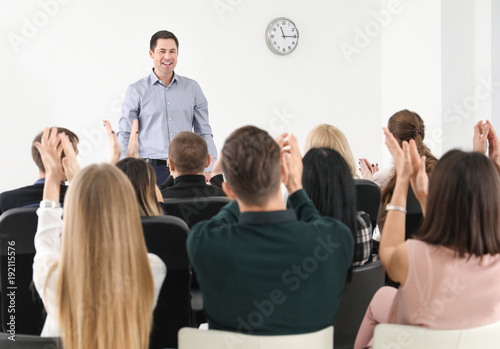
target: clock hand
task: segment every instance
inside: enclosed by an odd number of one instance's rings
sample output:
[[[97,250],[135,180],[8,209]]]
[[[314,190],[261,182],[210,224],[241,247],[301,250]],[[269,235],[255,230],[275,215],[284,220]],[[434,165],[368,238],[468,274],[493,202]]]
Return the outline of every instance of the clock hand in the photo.
[[[282,32],[283,38],[285,38],[285,37],[282,27],[280,27],[280,28]]]

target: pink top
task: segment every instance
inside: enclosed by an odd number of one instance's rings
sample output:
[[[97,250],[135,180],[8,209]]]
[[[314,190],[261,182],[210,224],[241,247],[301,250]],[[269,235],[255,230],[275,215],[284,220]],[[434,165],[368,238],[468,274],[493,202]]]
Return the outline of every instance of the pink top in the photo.
[[[389,319],[389,323],[407,324],[436,329],[466,329],[486,325],[500,320],[500,253],[494,256],[486,255],[482,257],[460,258],[456,255],[454,251],[445,247],[433,245],[421,241],[409,239],[407,243],[409,270],[406,284],[398,290],[392,306]]]

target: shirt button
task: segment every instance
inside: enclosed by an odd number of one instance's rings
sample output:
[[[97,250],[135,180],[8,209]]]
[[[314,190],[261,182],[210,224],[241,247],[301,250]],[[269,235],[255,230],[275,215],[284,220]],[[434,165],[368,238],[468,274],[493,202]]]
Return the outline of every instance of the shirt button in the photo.
[[[169,105],[170,103],[171,102],[166,103]]]
[[[174,134],[171,133],[170,135],[172,136]]]
[[[171,118],[168,119],[171,120]]]

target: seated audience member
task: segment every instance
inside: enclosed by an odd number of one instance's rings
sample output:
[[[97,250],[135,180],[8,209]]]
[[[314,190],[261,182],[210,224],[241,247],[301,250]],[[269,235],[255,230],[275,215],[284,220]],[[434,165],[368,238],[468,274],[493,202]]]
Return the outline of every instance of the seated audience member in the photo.
[[[170,172],[170,177],[159,187],[164,198],[186,198],[199,197],[226,196],[221,188],[222,178],[222,174],[214,172],[210,181],[212,185],[206,184],[205,170],[211,163],[211,156],[208,152],[207,144],[203,137],[193,132],[184,131],[177,134],[173,139],[169,146],[169,152],[168,165]]]
[[[380,247],[380,257],[383,265],[391,279],[401,284],[400,288],[383,287],[374,295],[358,333],[354,348],[364,348],[372,339],[374,326],[379,323],[395,323],[412,325],[435,329],[465,329],[486,325],[500,320],[500,239],[500,205],[499,201],[500,183],[498,172],[490,160],[481,153],[450,150],[437,162],[429,181],[424,157],[420,157],[415,140],[403,143],[403,150],[395,137],[385,128],[386,142],[395,162],[397,180],[390,203],[387,207],[388,212]],[[416,239],[405,240],[405,208],[410,181],[413,190],[420,203],[425,214],[423,224]],[[495,138],[495,153],[497,158],[500,146]]]
[[[430,151],[423,142],[425,135],[425,127],[424,122],[420,116],[416,113],[408,110],[401,110],[389,118],[387,127],[391,133],[395,136],[401,146],[403,141],[408,141],[412,138],[416,143],[418,151],[421,156],[426,156],[426,170],[429,175],[437,159]],[[363,178],[372,180],[382,188],[382,202],[385,204],[390,201],[390,196],[394,188],[396,180],[396,174],[393,167],[386,168],[379,171],[378,164],[370,164],[367,159],[361,159],[360,164],[360,170]]]
[[[430,151],[423,142],[425,135],[425,126],[423,121],[417,113],[406,110],[402,110],[391,116],[388,122],[388,131],[393,134],[401,148],[404,141],[408,142],[414,140],[419,156],[425,156],[425,167],[427,175],[431,174],[437,159]],[[382,189],[381,204],[377,223],[382,233],[386,215],[385,207],[391,200],[397,179],[397,174],[393,167],[390,172],[390,176],[386,179],[381,181],[382,184],[381,189]],[[366,169],[361,173],[366,173],[367,166],[362,166]]]
[[[356,172],[356,168],[353,155],[346,137],[340,129],[328,124],[320,124],[313,128],[309,133],[306,139],[305,152],[306,153],[313,148],[319,148],[323,147],[330,148],[338,152],[344,158],[349,168],[352,178],[359,178]]]
[[[359,266],[365,264],[369,259],[371,255],[372,245],[372,230],[370,218],[368,214],[362,211],[356,212],[356,191],[352,175],[346,162],[342,156],[335,150],[328,148],[311,148],[306,154],[303,159],[303,173],[302,182],[305,192],[313,202],[316,208],[321,215],[336,218],[348,226],[353,233],[355,244],[353,266]]]
[[[138,138],[139,134],[138,129],[138,120],[134,120],[127,150],[127,158],[118,161],[121,155],[121,147],[118,141],[116,133],[113,130],[109,121],[105,119],[104,124],[107,132],[111,150],[111,157],[109,163],[115,165],[125,173],[131,182],[135,190],[139,206],[141,216],[155,216],[164,214],[163,199],[156,183],[156,175],[150,164],[139,158],[138,151],[139,145]]]
[[[67,137],[56,135],[56,129],[45,129],[40,143],[35,141],[35,145],[40,152],[46,171],[46,181],[43,193],[43,199],[37,212],[39,219],[35,242],[36,253],[33,266],[33,282],[47,310],[47,317],[41,336],[61,336],[64,349],[82,349],[86,348],[107,349],[114,348],[147,349],[152,322],[152,312],[166,273],[166,266],[157,255],[147,254],[137,202],[132,186],[126,176],[118,169],[110,164],[92,165],[80,171],[75,155]],[[64,210],[64,224],[62,219],[63,211],[59,203],[60,178],[63,173],[63,167],[71,185],[68,190]],[[62,141],[65,157],[61,165],[59,145]]]
[[[12,208],[38,205],[42,199],[44,185],[46,175],[44,166],[39,151],[33,144],[35,142],[40,142],[43,132],[40,132],[34,139],[32,144],[31,151],[33,160],[39,169],[39,173],[37,181],[32,185],[30,185],[16,189],[4,192],[0,194],[0,214]],[[74,133],[67,129],[59,127],[57,130],[58,134],[64,132],[69,138],[76,152],[77,152],[77,145],[79,141],[78,137]],[[67,187],[64,183],[66,181],[66,177],[63,173],[60,179],[60,202],[63,203]]]
[[[116,163],[116,167],[117,167],[124,172],[131,182],[136,194],[137,202],[138,202],[141,216],[156,216],[164,214],[162,206],[163,204],[163,199],[156,183],[156,175],[152,167],[144,159],[136,158],[124,158]]]
[[[347,274],[353,259],[353,237],[349,228],[336,219],[321,216],[302,188],[302,161],[297,141],[294,135],[289,136],[290,152],[279,152],[284,143],[284,134],[278,139],[279,145],[264,131],[252,126],[247,126],[234,131],[225,142],[220,158],[226,181],[222,185],[229,198],[235,199],[210,220],[198,223],[192,228],[187,241],[188,254],[198,279],[203,296],[205,312],[210,328],[258,334],[287,334],[313,332],[333,325]],[[287,185],[293,210],[287,210],[281,197],[280,186],[281,181]]]

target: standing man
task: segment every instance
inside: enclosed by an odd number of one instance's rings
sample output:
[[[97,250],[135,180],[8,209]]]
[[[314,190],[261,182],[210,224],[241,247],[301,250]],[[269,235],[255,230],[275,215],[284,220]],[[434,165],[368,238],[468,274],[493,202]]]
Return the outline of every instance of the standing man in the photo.
[[[129,86],[122,107],[122,113],[119,123],[118,139],[122,149],[122,158],[126,157],[127,150],[133,119],[139,119],[139,155],[152,165],[155,171],[158,185],[162,183],[169,177],[169,170],[167,164],[169,145],[174,136],[181,131],[193,131],[203,137],[207,143],[208,149],[214,162],[217,157],[217,151],[213,139],[212,131],[209,122],[207,101],[199,85],[196,81],[179,75],[174,72],[178,55],[178,40],[174,34],[168,31],[159,31],[153,35],[150,41],[150,56],[153,60],[154,66],[149,76],[144,78]],[[205,178],[210,179],[213,161],[205,171]]]

